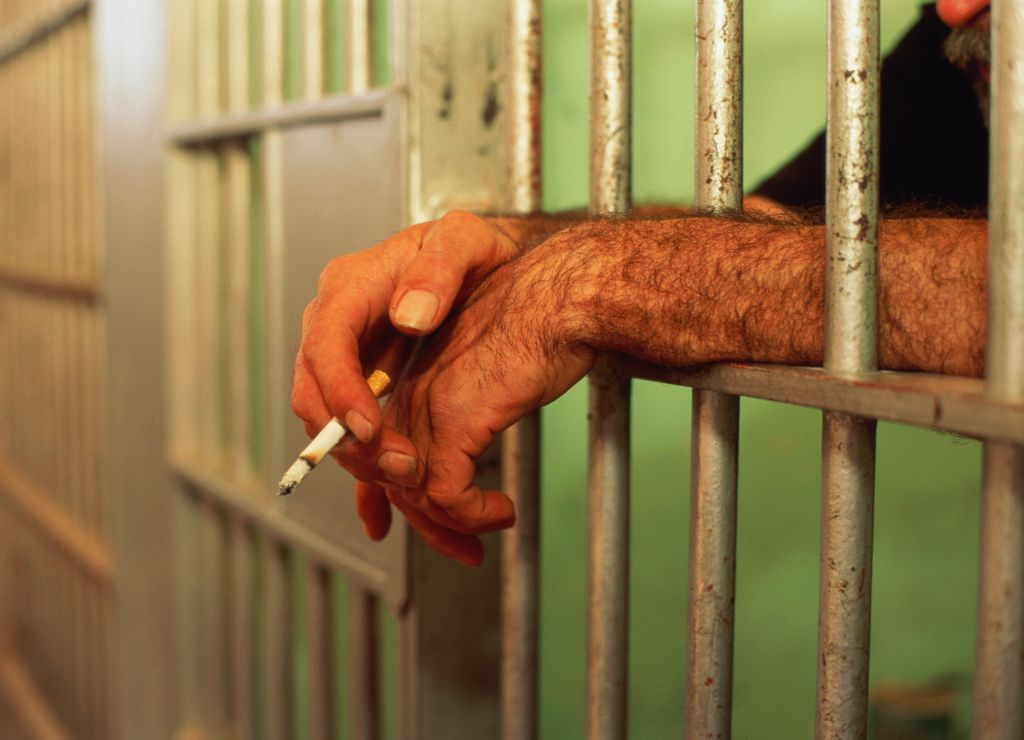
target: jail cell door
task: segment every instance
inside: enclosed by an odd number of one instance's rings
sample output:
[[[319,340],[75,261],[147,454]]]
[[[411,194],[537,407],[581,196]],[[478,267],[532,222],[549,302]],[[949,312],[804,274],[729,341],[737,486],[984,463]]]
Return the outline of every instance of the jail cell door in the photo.
[[[354,483],[331,463],[318,470],[287,500],[276,496],[276,481],[308,440],[289,407],[290,381],[303,308],[315,296],[318,275],[329,259],[370,246],[410,222],[431,217],[452,207],[493,210],[503,206],[502,119],[494,114],[504,8],[500,1],[455,0],[441,4],[339,0],[174,0],[169,3],[171,125],[167,145],[168,343],[170,418],[168,452],[174,485],[178,732],[183,737],[257,737],[278,738],[375,737],[398,730],[402,737],[488,737],[497,733],[497,551],[489,553],[490,566],[473,572],[440,560],[398,525],[381,544],[367,540],[354,510]],[[399,711],[383,704],[397,695]],[[397,644],[397,670],[389,657]]]

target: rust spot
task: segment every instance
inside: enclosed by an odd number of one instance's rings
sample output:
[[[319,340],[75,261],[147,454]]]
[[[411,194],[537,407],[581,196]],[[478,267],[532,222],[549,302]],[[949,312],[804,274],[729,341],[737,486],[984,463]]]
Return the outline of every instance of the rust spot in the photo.
[[[708,677],[705,681],[704,684],[705,686],[709,686],[713,685],[714,681],[712,677]]]
[[[451,105],[454,93],[452,80],[450,78],[446,80],[441,93],[442,104],[438,112],[438,117],[443,120],[448,119],[451,114]]]
[[[481,120],[484,126],[488,128],[493,126],[500,109],[497,86],[496,82],[491,81],[488,85],[485,98],[485,103],[481,113]]]

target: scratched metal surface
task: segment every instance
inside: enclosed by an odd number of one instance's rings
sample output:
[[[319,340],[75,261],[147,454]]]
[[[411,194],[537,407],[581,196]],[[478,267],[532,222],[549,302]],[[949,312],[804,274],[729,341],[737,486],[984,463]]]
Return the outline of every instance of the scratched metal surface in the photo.
[[[736,523],[738,463],[739,397],[709,390],[694,389],[692,413],[686,693],[686,734],[690,737],[727,737],[731,736],[736,559]],[[743,123],[743,0],[701,0],[696,11],[695,206],[714,212],[735,211],[742,209],[743,169],[742,159]]]

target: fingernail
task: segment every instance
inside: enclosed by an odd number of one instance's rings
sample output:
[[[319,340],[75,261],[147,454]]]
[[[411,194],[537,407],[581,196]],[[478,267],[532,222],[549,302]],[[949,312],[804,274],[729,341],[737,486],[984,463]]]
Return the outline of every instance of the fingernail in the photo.
[[[388,476],[392,483],[396,483],[400,485],[417,484],[417,459],[411,456],[391,451],[386,451],[378,457],[377,467]]]
[[[354,409],[347,412],[345,417],[346,427],[363,443],[369,442],[372,438],[372,427],[369,421],[360,413]]]
[[[403,327],[421,331],[429,327],[435,316],[439,307],[439,298],[429,291],[416,289],[408,291],[399,302],[395,310],[394,319],[396,325]]]

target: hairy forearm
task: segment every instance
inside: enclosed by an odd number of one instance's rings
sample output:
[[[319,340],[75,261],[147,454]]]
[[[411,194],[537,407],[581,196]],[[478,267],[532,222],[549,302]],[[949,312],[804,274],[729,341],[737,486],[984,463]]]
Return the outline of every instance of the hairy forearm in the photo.
[[[817,365],[822,363],[825,314],[824,299],[824,226],[730,220],[697,216],[668,220],[597,221],[580,224],[555,235],[541,248],[573,255],[543,280],[560,298],[569,323],[569,336],[596,349],[616,351],[675,368],[721,360]],[[983,221],[927,218],[883,221],[879,234],[879,366],[890,369],[909,369],[965,375],[982,374],[985,318],[987,224]]]

